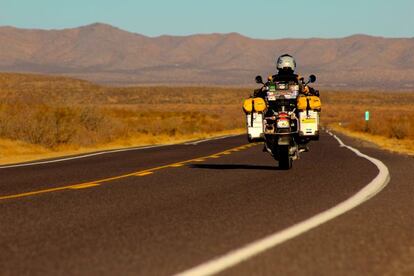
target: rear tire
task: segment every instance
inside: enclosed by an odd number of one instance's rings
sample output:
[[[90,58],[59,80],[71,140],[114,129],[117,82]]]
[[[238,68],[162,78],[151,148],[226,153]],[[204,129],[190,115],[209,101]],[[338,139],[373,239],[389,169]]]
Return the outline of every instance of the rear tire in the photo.
[[[293,161],[291,156],[289,153],[289,146],[284,146],[279,148],[279,169],[286,170],[288,170],[292,168],[292,165]]]

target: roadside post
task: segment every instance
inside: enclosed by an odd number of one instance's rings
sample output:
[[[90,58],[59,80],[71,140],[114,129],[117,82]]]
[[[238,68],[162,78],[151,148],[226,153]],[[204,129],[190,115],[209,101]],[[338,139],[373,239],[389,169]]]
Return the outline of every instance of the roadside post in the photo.
[[[365,132],[368,132],[368,123],[370,119],[370,113],[369,111],[365,111]]]

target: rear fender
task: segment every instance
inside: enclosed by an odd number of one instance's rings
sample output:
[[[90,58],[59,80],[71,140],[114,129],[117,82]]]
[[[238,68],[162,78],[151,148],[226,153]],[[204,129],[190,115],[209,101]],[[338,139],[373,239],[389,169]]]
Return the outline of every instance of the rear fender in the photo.
[[[290,145],[292,139],[290,135],[282,135],[284,136],[279,136],[277,143],[277,144],[281,146],[284,145]]]

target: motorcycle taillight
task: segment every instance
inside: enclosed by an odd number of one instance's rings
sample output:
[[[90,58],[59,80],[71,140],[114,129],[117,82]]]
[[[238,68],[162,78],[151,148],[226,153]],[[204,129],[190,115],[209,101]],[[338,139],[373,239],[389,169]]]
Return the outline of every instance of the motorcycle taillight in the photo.
[[[280,112],[278,115],[279,118],[285,118],[289,117],[289,114],[285,112]]]

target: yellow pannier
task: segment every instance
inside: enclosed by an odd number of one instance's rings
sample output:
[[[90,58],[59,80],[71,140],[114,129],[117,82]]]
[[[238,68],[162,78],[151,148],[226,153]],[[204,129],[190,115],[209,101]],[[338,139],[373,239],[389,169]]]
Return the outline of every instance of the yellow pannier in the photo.
[[[321,102],[319,97],[315,96],[299,96],[297,100],[297,108],[300,110],[307,110],[307,109],[320,111],[321,109]],[[309,103],[309,108],[308,106]]]
[[[244,112],[248,113],[255,112],[262,112],[267,108],[265,100],[262,98],[258,97],[256,98],[252,98],[246,99],[243,103],[243,108]]]

